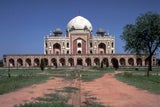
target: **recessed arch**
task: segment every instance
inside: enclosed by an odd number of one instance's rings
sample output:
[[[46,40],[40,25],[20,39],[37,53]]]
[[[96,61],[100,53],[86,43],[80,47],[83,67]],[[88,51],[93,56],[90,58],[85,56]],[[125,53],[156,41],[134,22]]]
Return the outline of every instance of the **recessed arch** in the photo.
[[[55,43],[53,46],[53,53],[56,54],[61,54],[61,45],[59,43]]]
[[[94,61],[94,62],[96,66],[99,65],[100,65],[100,59],[99,58],[95,58]]]
[[[86,58],[85,62],[87,63],[87,66],[91,66],[91,58]]]
[[[39,65],[40,67],[40,60],[37,58],[35,58],[34,61],[34,66],[38,67]]]
[[[72,53],[75,54],[86,54],[87,50],[86,51],[87,47],[86,48],[87,44],[87,41],[82,38],[78,37],[79,38],[74,39],[72,45],[73,48]]]
[[[51,59],[52,65],[57,67],[57,59],[55,58],[53,58]]]
[[[19,67],[23,66],[23,61],[20,57],[18,60],[17,58],[17,66]]]
[[[68,61],[70,65],[70,66],[74,66],[74,59],[73,58],[69,58]]]
[[[9,67],[14,67],[15,66],[15,62],[14,59],[10,58],[12,59],[9,59]]]
[[[119,66],[119,63],[117,59],[118,58],[112,58],[111,61],[112,65],[116,70]]]
[[[131,66],[134,66],[134,59],[133,58],[129,58],[128,60],[128,64]]]
[[[79,51],[76,53],[81,54],[81,50],[77,50]]]
[[[78,58],[77,61],[77,65],[81,65],[82,67],[83,63],[83,60],[80,58]]]
[[[77,45],[78,48],[81,48],[82,46],[81,42],[80,44],[79,42]]]
[[[48,60],[49,59],[45,58],[44,59],[45,66],[48,66]]]
[[[98,50],[99,54],[106,54],[106,45],[104,43],[100,43],[98,46]]]
[[[104,65],[106,65],[107,68],[109,65],[108,58],[104,58],[102,61]]]
[[[142,66],[142,59],[141,58],[137,58],[136,63],[137,61],[137,66]]]
[[[32,59],[28,58],[26,60],[26,66],[29,67],[31,66],[31,60]]]
[[[121,66],[125,66],[126,64],[126,60],[124,58],[120,58],[120,64]]]
[[[65,61],[66,63],[65,58],[60,58],[60,61],[59,59],[61,66],[65,66]]]

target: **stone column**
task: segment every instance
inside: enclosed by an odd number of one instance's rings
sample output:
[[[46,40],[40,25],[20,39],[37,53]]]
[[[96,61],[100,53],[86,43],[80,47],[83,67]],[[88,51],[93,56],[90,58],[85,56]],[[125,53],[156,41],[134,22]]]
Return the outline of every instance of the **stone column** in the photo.
[[[74,60],[73,63],[74,61],[74,66],[77,66],[77,58],[75,56],[73,60]]]
[[[111,67],[113,66],[111,60],[111,58],[108,58],[108,62],[110,68]]]
[[[48,66],[51,66],[49,67],[53,66],[51,62],[51,58],[50,57],[46,58],[48,59]]]
[[[31,67],[34,67],[34,58],[33,57],[29,58],[31,59]]]
[[[56,58],[57,62],[57,67],[61,66],[60,65],[60,63],[59,58]]]
[[[142,66],[145,66],[145,59],[143,57],[142,62]]]
[[[128,62],[128,58],[125,58],[125,63],[126,65],[124,66],[130,66]]]
[[[134,64],[134,66],[137,66],[137,63],[136,58],[133,58]]]
[[[83,66],[86,66],[85,58],[82,58]]]

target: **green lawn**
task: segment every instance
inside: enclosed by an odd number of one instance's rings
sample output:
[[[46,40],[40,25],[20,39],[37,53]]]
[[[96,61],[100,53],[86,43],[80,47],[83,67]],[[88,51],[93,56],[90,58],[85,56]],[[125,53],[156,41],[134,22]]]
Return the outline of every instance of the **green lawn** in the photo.
[[[37,69],[9,69],[11,70],[7,69],[0,69],[0,76],[8,76],[8,71],[11,75],[12,76],[22,75],[29,76],[36,75],[36,74],[41,72],[41,70]]]
[[[37,84],[43,82],[48,79],[48,76],[40,75],[38,76],[16,76],[8,78],[9,77],[1,77],[0,80],[0,94],[2,94],[12,91],[14,91],[21,88],[34,84]]]
[[[154,75],[150,75],[150,77],[144,76],[142,73],[142,75],[140,74],[136,75],[138,74],[134,74],[134,72],[125,72],[121,74],[117,74],[116,77],[117,79],[130,85],[133,85],[137,87],[138,88],[142,89],[147,90],[153,93],[160,94],[160,76]]]
[[[4,69],[0,69],[0,94],[8,93],[9,92],[14,91],[21,88],[32,85],[33,84],[37,84],[43,82],[49,78],[50,77],[46,75],[42,75],[38,74],[42,71],[38,70],[35,70],[31,69],[33,70],[27,69],[28,70],[24,69],[11,69],[10,72],[11,76],[9,79],[8,74],[8,70]]]
[[[80,78],[77,75],[81,74],[81,80],[84,81],[91,81],[98,78],[102,77],[105,73],[110,73],[114,71],[114,69],[109,68],[105,68],[95,67],[94,68],[84,69],[45,69],[45,71],[43,72],[39,69],[10,69],[10,71],[7,69],[0,69],[0,94],[3,94],[12,91],[14,91],[21,88],[46,81],[50,77],[63,77],[63,78],[68,80],[69,78],[72,82],[72,79],[75,79]],[[64,87],[64,89],[60,90],[56,90],[56,93],[54,93],[46,95],[46,96],[41,98],[37,98],[38,102],[34,102],[28,103],[22,105],[18,105],[18,107],[73,107],[72,105],[68,105],[67,102],[69,98],[70,93],[71,93],[79,89],[75,87]],[[83,107],[103,107],[102,105],[96,104],[92,104],[94,105],[89,105]],[[67,96],[63,96],[57,93],[68,93]],[[8,75],[8,70],[11,76],[9,79]]]
[[[148,68],[146,67],[123,67],[125,68],[122,67],[117,70],[124,71],[129,71],[142,72],[147,72]],[[155,72],[153,73],[157,72],[160,72],[160,67],[153,67],[151,72]]]
[[[43,74],[39,74],[43,72],[39,69],[9,69],[11,70],[5,69],[0,69],[0,94],[2,94],[22,88],[33,84],[37,84],[43,82],[49,78],[49,76],[58,77],[62,77],[66,79],[72,79],[77,78],[76,75],[77,72],[80,72],[82,76],[81,79],[84,81],[90,81],[94,79],[102,77],[104,74],[110,71],[114,71],[112,69],[102,68],[94,68],[94,71],[92,68],[93,71],[81,69],[79,70],[75,69],[69,70],[71,69],[46,69],[43,73],[45,74],[41,75]],[[8,75],[8,71],[9,72],[11,76],[9,79]],[[46,74],[50,74],[51,75],[46,75]]]

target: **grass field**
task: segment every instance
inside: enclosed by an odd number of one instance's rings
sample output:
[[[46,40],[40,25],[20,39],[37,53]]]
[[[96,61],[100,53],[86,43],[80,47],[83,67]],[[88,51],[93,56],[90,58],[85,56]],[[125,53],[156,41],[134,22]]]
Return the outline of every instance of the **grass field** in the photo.
[[[42,72],[39,70],[25,70],[21,69],[18,70],[14,69],[10,71],[11,75],[11,78],[8,77],[8,71],[6,70],[1,70],[0,72],[1,74],[0,83],[2,86],[2,87],[6,87],[6,89],[2,90],[0,90],[1,93],[4,93],[18,89],[26,86],[34,84],[41,81],[47,80],[49,76],[58,77],[62,77],[65,79],[70,80],[80,78],[76,75],[79,73],[82,75],[81,80],[84,81],[90,81],[101,77],[106,73],[112,71],[110,72],[114,71],[112,69],[108,70],[95,67],[97,68],[87,69],[47,69],[43,72]],[[35,99],[37,100],[36,102],[32,102],[19,105],[15,106],[18,107],[74,107],[71,105],[67,104],[68,101],[70,97],[70,93],[74,93],[74,91],[79,90],[78,88],[74,87],[65,87],[62,89],[55,90],[56,93],[47,94],[43,97],[39,97]],[[103,106],[98,104],[94,104],[92,105],[82,106],[85,107],[105,107]],[[15,87],[11,90],[9,89],[12,87]],[[30,81],[29,83],[27,82]],[[27,85],[24,85],[25,84]],[[1,89],[1,87],[0,88]]]
[[[146,67],[123,67],[125,68],[122,67],[117,70],[124,71],[130,71],[141,72],[145,72],[149,69]],[[160,72],[160,67],[153,67],[151,72]]]
[[[116,77],[117,79],[130,85],[133,85],[137,87],[138,88],[142,89],[147,90],[153,93],[160,94],[160,76],[156,75],[151,75],[148,77],[142,74],[143,75],[139,74],[137,75],[136,73],[132,72],[125,72],[121,74],[117,74]]]
[[[43,72],[39,69],[5,69],[0,69],[0,94],[2,94],[22,88],[33,84],[37,84],[43,82],[49,78],[50,76],[57,77],[62,77],[66,79],[72,79],[77,78],[76,76],[78,72],[81,73],[82,77],[80,78],[84,81],[90,81],[97,78],[101,77],[106,73],[110,71],[113,71],[113,69],[109,69],[103,68],[95,67],[90,70],[90,69],[56,69],[47,69]],[[8,77],[8,73],[10,73],[10,78]]]
[[[113,73],[115,70],[113,68],[109,68],[91,67],[93,68],[81,69],[47,69],[43,72],[39,69],[10,69],[10,72],[11,76],[9,79],[8,74],[8,70],[6,69],[0,69],[0,94],[2,94],[19,89],[33,84],[37,84],[45,81],[49,79],[49,77],[61,77],[65,79],[73,79],[78,78],[80,77],[76,75],[82,74],[81,75],[80,79],[83,81],[91,81],[97,78],[103,77],[102,76],[106,73]],[[146,77],[145,74],[147,68],[121,68],[117,70],[124,71],[124,73],[118,74],[116,76],[117,79],[131,85],[133,85],[139,88],[144,89],[157,94],[160,94],[160,76],[156,75],[152,75],[160,72],[158,68],[154,68],[152,72],[150,77]],[[17,106],[20,107],[74,107],[71,105],[66,104],[67,100],[68,102],[69,96],[62,96],[57,93],[59,92],[63,92],[70,93],[75,91],[73,90],[78,90],[77,88],[71,87],[64,87],[64,89],[62,90],[56,90],[56,93],[54,93],[47,95],[43,98],[40,98],[36,99],[40,101],[36,102],[33,102]],[[83,106],[86,107],[104,107],[101,105],[95,104],[88,106]],[[58,101],[55,100],[59,99],[58,100]]]
[[[12,91],[14,91],[21,88],[34,84],[37,84],[43,82],[48,79],[49,76],[45,75],[41,75],[37,74],[41,71],[39,70],[10,70],[11,77],[9,79],[8,75],[8,71],[6,70],[2,70],[1,68],[0,72],[1,76],[0,77],[0,94],[2,94]]]

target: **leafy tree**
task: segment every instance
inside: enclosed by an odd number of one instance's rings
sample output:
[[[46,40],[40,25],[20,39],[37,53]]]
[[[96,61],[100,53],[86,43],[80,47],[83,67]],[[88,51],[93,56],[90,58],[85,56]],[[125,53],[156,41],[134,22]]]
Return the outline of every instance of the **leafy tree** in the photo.
[[[42,57],[40,64],[40,67],[42,71],[44,71],[45,65],[45,61]]]
[[[145,54],[147,55],[147,59],[149,62],[148,70],[147,72],[147,76],[149,76],[149,72],[152,71],[152,57],[158,49],[160,46],[160,14],[149,12],[146,13],[141,15],[137,17],[135,24],[127,24],[124,28],[124,30],[121,36],[122,40],[126,41],[125,50],[126,51],[133,53],[141,54]]]

